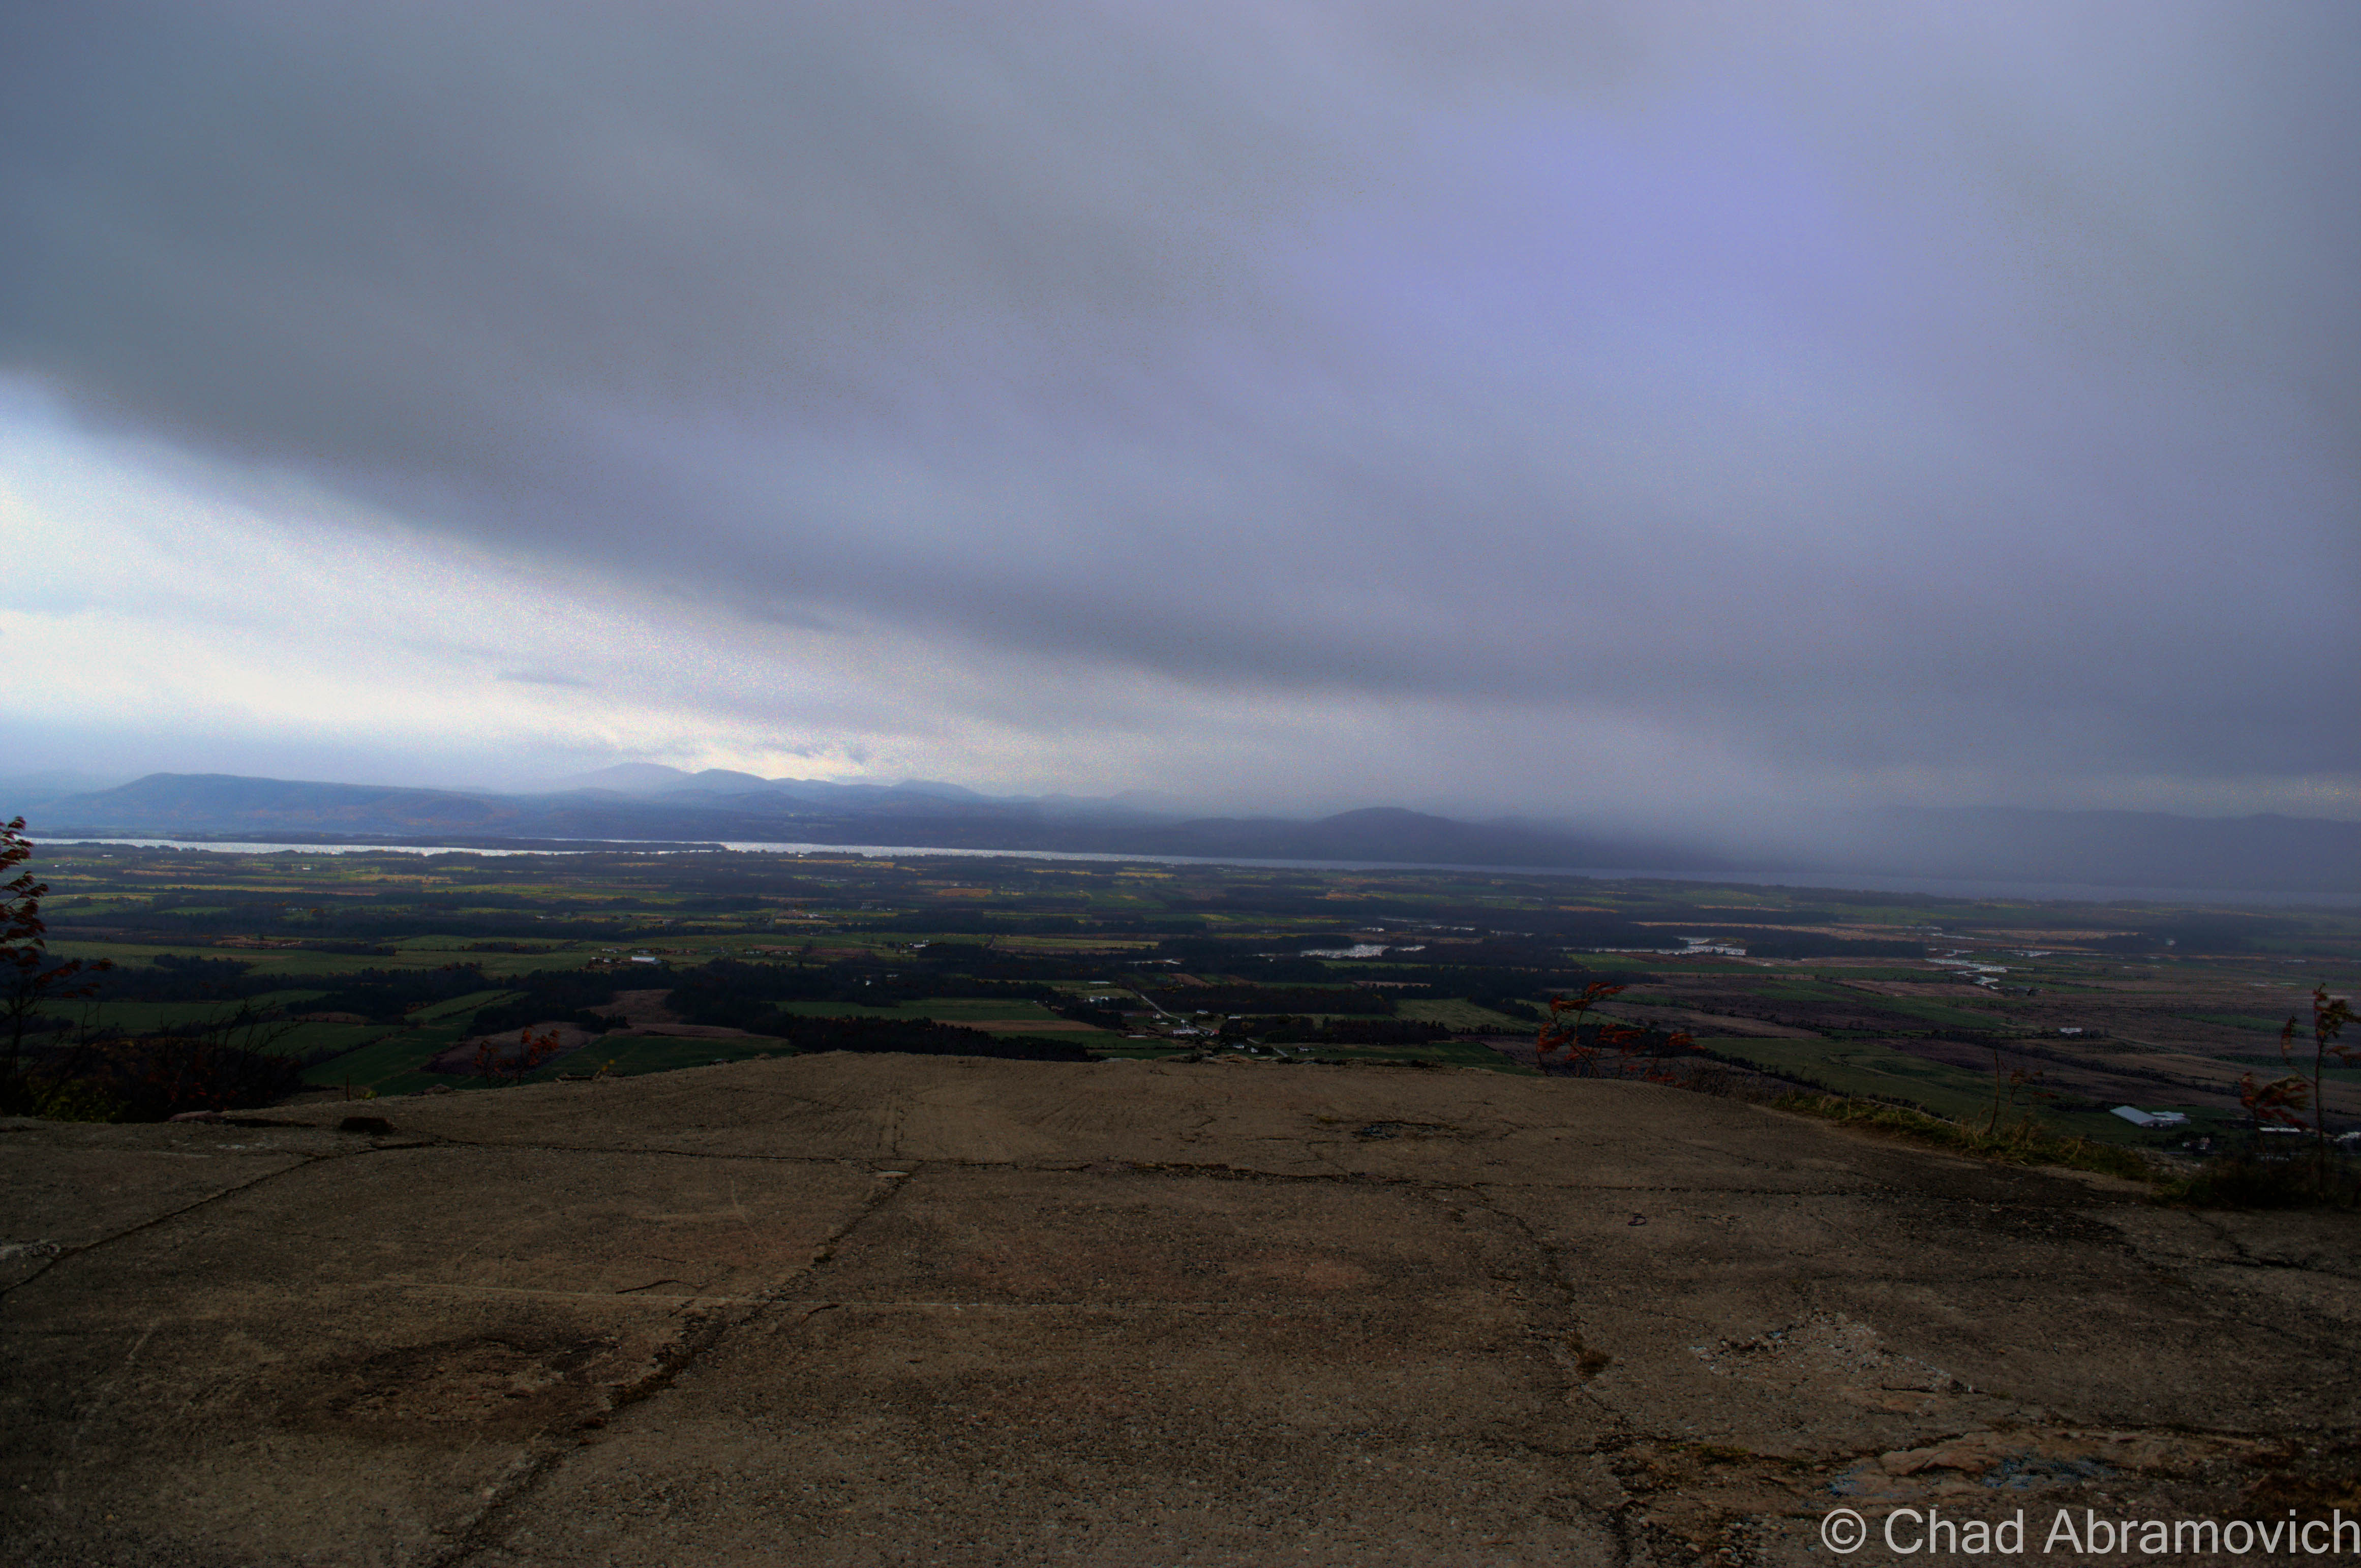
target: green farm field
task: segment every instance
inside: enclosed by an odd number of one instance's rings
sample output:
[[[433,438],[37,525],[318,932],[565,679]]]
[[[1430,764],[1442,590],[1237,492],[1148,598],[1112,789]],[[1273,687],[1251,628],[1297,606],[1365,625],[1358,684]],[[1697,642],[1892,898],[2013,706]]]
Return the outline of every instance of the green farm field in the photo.
[[[775,1036],[701,1026],[697,1038],[664,1032],[697,1019],[795,1019],[796,1039],[833,1038],[820,1025],[980,1027],[1003,1047],[1131,1056],[1200,1054],[1253,1042],[1278,1016],[1443,1026],[1451,1039],[1274,1049],[1255,1059],[1392,1062],[1530,1071],[1473,1036],[1531,1039],[1530,1009],[1597,981],[1626,988],[1609,1010],[1706,1035],[1713,1051],[1780,1080],[1908,1102],[1946,1118],[1989,1114],[1990,1077],[1960,1065],[1992,1045],[2040,1051],[2077,1092],[2038,1114],[2106,1137],[2153,1137],[2088,1107],[2105,1101],[2185,1109],[2210,1126],[2236,1120],[2221,1087],[2259,1062],[2260,1038],[2321,983],[2347,988],[2361,972],[2361,916],[2353,913],[1948,899],[1556,875],[1027,861],[1024,857],[610,851],[517,855],[206,851],[69,845],[39,852],[55,954],[114,961],[95,997],[51,1010],[38,1048],[92,1036],[125,1041],[194,1029],[247,1009],[247,1041],[301,1065],[304,1082],[339,1094],[485,1085],[472,1073],[428,1073],[428,1060],[465,1042],[511,1042],[525,1024],[596,1036],[533,1073],[666,1071],[795,1048]],[[2158,1049],[2192,1085],[2184,1108],[2135,1064]],[[2361,1117],[2361,1086],[2339,1072],[2329,1082],[2331,1119]],[[1788,958],[1686,951],[1688,943],[1742,948],[1756,940]],[[1982,965],[1993,986],[1973,987],[1937,959]],[[1356,1010],[1337,1014],[1312,999],[1350,988]],[[1683,1022],[1757,1020],[1760,1036]],[[306,1021],[302,1014],[331,1009],[368,1022]]]

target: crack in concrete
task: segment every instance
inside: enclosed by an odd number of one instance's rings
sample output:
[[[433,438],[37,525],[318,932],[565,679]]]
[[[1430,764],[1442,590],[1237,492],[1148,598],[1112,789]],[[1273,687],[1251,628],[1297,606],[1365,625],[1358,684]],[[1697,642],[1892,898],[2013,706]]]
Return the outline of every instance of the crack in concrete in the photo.
[[[1883,1187],[1816,1189],[1564,1182],[1511,1183],[1485,1179],[1453,1181],[1414,1175],[1356,1170],[1289,1171],[1220,1163],[1084,1158],[1049,1161],[973,1159],[956,1157],[925,1157],[924,1163],[935,1168],[1054,1174],[1124,1175],[1167,1172],[1222,1179],[1299,1182],[1357,1182],[1442,1190],[1466,1190],[1480,1187],[1504,1190],[1716,1195],[1796,1199],[1872,1197],[1894,1190]],[[874,1158],[903,1158],[898,1153],[867,1157],[850,1155],[807,1156],[663,1147],[483,1141],[444,1136],[427,1143],[387,1146],[465,1148],[473,1150],[656,1157],[679,1158],[866,1168]],[[1349,1148],[1362,1146],[1339,1139],[1334,1145],[1308,1146]],[[1975,1200],[1937,1200],[1971,1205]]]
[[[240,1192],[316,1164],[345,1158],[372,1151],[355,1150],[330,1154],[293,1156],[293,1163],[220,1190],[97,1240],[76,1246],[64,1247],[50,1255],[39,1267],[15,1284],[0,1288],[0,1300],[40,1278],[65,1261],[93,1252]]]
[[[751,1304],[741,1312],[689,1310],[681,1336],[657,1353],[656,1364],[646,1375],[609,1392],[607,1413],[583,1424],[603,1433],[611,1419],[671,1387],[680,1376],[730,1333],[752,1327],[769,1311],[791,1301],[788,1289],[819,1271],[833,1256],[838,1245],[914,1180],[921,1168],[914,1161],[910,1170],[894,1178],[878,1172],[878,1186],[856,1202],[849,1213],[827,1232],[808,1260],[769,1288],[740,1299]],[[553,1431],[545,1430],[529,1441],[527,1451],[464,1528],[449,1550],[429,1560],[431,1568],[456,1568],[482,1552],[501,1548],[500,1530],[506,1518],[573,1450],[599,1442],[587,1433],[568,1444]],[[840,1305],[829,1300],[806,1310],[797,1322]]]
[[[2316,1262],[2286,1259],[2257,1255],[2218,1221],[2200,1212],[2187,1211],[2192,1218],[2213,1234],[2216,1241],[2229,1248],[2234,1256],[2188,1260],[2191,1265],[2285,1270],[2323,1275],[2330,1277],[2349,1278],[2354,1277],[2349,1271]]]
[[[1630,1431],[1627,1415],[1598,1398],[1590,1382],[1613,1358],[1585,1341],[1574,1305],[1575,1283],[1568,1262],[1568,1250],[1548,1240],[1525,1218],[1491,1201],[1492,1184],[1471,1183],[1464,1190],[1475,1195],[1470,1206],[1489,1215],[1521,1241],[1532,1280],[1497,1280],[1506,1286],[1537,1282],[1541,1288],[1530,1292],[1510,1288],[1506,1296],[1524,1308],[1514,1313],[1528,1337],[1539,1339],[1545,1347],[1544,1363],[1558,1371],[1555,1386],[1548,1390],[1552,1403],[1563,1409],[1581,1400],[1612,1431]],[[1637,1554],[1630,1526],[1630,1490],[1626,1485],[1624,1503],[1603,1509],[1568,1494],[1562,1504],[1606,1533],[1617,1568],[1631,1568]],[[1499,1440],[1546,1465],[1555,1453],[1537,1436],[1532,1440]],[[1596,1443],[1580,1452],[1599,1453]]]
[[[1549,1409],[1582,1410],[1595,1422],[1587,1432],[1563,1416],[1507,1421],[1472,1442],[1539,1460],[1553,1473],[1575,1456],[1598,1466],[1595,1498],[1553,1490],[1536,1502],[1599,1529],[1622,1568],[1659,1559],[1749,1561],[1739,1533],[1750,1517],[1712,1506],[1676,1530],[1650,1517],[1650,1499],[1675,1486],[1677,1477],[1642,1445],[1693,1455],[1735,1485],[1752,1479],[1795,1486],[1882,1457],[1881,1447],[1839,1449],[1807,1455],[1743,1454],[1636,1420],[1591,1387],[1609,1357],[1583,1341],[1583,1280],[1572,1266],[1584,1249],[1504,1205],[1514,1194],[1647,1194],[1696,1201],[1743,1196],[1804,1204],[1895,1190],[1851,1186],[1833,1190],[1445,1179],[1411,1172],[1269,1170],[1224,1162],[926,1159],[924,1171],[1014,1171],[1055,1176],[1152,1176],[1289,1184],[1343,1183],[1460,1206],[1493,1221],[1499,1267],[1492,1276],[1506,1318],[1546,1351],[1523,1375]],[[665,1389],[734,1332],[792,1316],[791,1330],[827,1311],[1136,1310],[1229,1313],[1227,1303],[851,1301],[818,1296],[838,1248],[917,1177],[919,1163],[900,1173],[878,1170],[883,1157],[813,1156],[434,1138],[377,1143],[324,1152],[277,1151],[288,1163],[57,1255],[18,1286],[40,1277],[56,1264],[197,1212],[242,1190],[335,1160],[408,1147],[756,1161],[855,1168],[877,1178],[874,1187],[848,1202],[805,1261],[752,1294],[664,1300],[683,1329],[639,1378],[610,1387],[605,1414],[574,1428],[552,1426],[532,1435],[464,1526],[456,1527],[431,1561],[447,1567],[507,1548],[518,1511],[573,1449],[602,1441],[588,1433]],[[2204,1266],[2277,1270],[2343,1277],[2333,1266],[2257,1253],[2208,1216],[2194,1215],[2228,1255],[2149,1258],[2132,1235],[2118,1232],[2119,1245],[2159,1274],[2191,1275]],[[1932,1212],[2004,1213],[1990,1199],[1906,1191],[1910,1202]],[[2108,1429],[2149,1437],[2186,1433],[2229,1443],[2266,1441],[2244,1431],[2149,1424]],[[2005,1212],[2022,1216],[2065,1215],[2134,1205],[2090,1193],[2070,1206],[2009,1203]],[[1910,1439],[1914,1453],[1993,1431],[1993,1425],[1946,1425],[1941,1434]],[[2021,1428],[2029,1435],[2077,1436],[2089,1429],[2035,1418]],[[1982,1281],[2043,1281],[2047,1276],[1985,1269],[1960,1277]],[[516,1294],[588,1294],[388,1281],[401,1288],[499,1289]],[[684,1281],[653,1280],[632,1290]]]

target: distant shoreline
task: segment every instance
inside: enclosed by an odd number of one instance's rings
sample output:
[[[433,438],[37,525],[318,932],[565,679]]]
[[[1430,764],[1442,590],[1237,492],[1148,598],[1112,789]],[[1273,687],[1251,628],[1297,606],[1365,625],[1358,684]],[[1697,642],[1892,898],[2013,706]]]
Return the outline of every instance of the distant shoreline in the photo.
[[[365,853],[515,855],[733,852],[884,858],[937,857],[1113,863],[1240,866],[1258,869],[1428,872],[1550,877],[1604,882],[1672,882],[1949,897],[2098,905],[2148,904],[2340,908],[2361,907],[2361,894],[2198,889],[1785,871],[1773,872],[1666,871],[1644,868],[1580,868],[1410,861],[1285,859],[756,840],[522,839],[435,844],[359,839],[215,839],[71,835],[40,839],[43,846],[98,845],[228,853]]]

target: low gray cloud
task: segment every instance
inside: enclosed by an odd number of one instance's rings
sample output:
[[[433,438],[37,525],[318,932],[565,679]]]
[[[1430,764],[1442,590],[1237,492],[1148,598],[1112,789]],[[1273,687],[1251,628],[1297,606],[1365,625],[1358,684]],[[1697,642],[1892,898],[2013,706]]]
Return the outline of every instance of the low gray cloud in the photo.
[[[1466,764],[1526,775],[1496,795],[1551,809],[1597,749],[1636,726],[1710,750],[1733,797],[1873,776],[2004,800],[2122,795],[2228,805],[2308,779],[2353,813],[2361,528],[2361,129],[2348,103],[2361,17],[2351,6],[1688,7],[1620,5],[1113,6],[23,6],[0,46],[0,367],[40,378],[90,418],[313,477],[430,528],[646,584],[774,626],[879,626],[1016,668],[1068,665],[1282,708],[1391,704],[1398,731],[1366,755],[1301,757],[1315,791],[1387,792],[1388,752],[1441,743],[1421,714],[1499,710],[1554,734],[1554,768],[1524,740]],[[1060,746],[1055,704],[1004,712]]]

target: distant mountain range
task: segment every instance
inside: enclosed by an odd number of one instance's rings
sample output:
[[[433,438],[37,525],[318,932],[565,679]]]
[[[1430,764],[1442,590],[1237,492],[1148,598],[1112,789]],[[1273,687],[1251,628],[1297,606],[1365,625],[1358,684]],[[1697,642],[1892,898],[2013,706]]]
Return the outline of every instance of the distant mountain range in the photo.
[[[1810,873],[2257,892],[2350,894],[2361,889],[2361,823],[2268,816],[2216,819],[2140,813],[1982,808],[1872,811],[1766,830],[1752,843],[1701,834],[1693,841],[1590,834],[1519,823],[1473,823],[1387,806],[1305,820],[1273,817],[1190,817],[1152,809],[1140,798],[994,797],[945,784],[846,784],[629,764],[567,780],[544,794],[504,794],[260,779],[232,775],[156,773],[118,787],[61,795],[25,806],[35,837],[227,838],[281,842],[396,841],[483,845],[572,840],[756,841],[1191,856],[1213,859],[1336,861],[1680,872]]]
[[[1470,824],[1391,807],[1356,811],[1309,822],[1273,818],[1183,818],[1109,801],[1064,797],[995,799],[957,786],[914,782],[887,786],[760,778],[716,771],[668,780],[636,767],[623,777],[543,795],[513,795],[273,780],[216,774],[154,774],[116,788],[53,799],[37,807],[34,830],[54,836],[233,837],[256,840],[431,839],[456,844],[556,840],[775,841],[1266,859],[1397,861],[1491,865],[1568,866],[1644,863],[1667,869],[1716,869],[1670,846],[1596,842],[1528,828]]]

